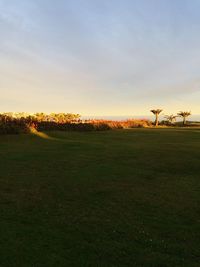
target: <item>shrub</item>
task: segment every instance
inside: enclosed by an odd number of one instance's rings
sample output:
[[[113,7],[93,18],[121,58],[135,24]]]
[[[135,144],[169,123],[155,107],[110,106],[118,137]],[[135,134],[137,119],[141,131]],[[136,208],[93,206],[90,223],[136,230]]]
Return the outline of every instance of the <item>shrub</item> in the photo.
[[[0,134],[14,134],[27,133],[29,132],[29,128],[25,123],[17,122],[11,121],[13,122],[0,122]]]
[[[11,134],[28,133],[31,129],[35,129],[39,131],[53,131],[57,130],[62,131],[104,131],[112,129],[120,129],[140,127],[148,127],[152,125],[150,121],[145,119],[139,120],[133,120],[135,119],[123,121],[101,120],[91,120],[81,121],[78,114],[66,114],[62,113],[56,114],[52,114],[48,115],[43,113],[38,113],[34,116],[24,113],[19,113],[15,114],[11,113],[0,114],[0,134]]]

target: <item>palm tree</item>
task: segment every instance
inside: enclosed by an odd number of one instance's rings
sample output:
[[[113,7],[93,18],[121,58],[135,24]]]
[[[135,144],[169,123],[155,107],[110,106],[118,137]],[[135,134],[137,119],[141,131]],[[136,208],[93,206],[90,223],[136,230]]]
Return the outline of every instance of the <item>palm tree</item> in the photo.
[[[157,128],[158,124],[158,118],[159,114],[163,111],[160,109],[156,109],[154,110],[150,110],[155,116],[155,125]]]
[[[178,116],[172,114],[170,115],[165,115],[165,119],[169,122],[167,123],[174,124],[172,123],[176,121],[176,117]]]
[[[186,111],[179,111],[181,112],[177,113],[178,116],[183,118],[183,125],[186,125],[186,118],[191,115],[191,112],[189,111],[190,112]]]

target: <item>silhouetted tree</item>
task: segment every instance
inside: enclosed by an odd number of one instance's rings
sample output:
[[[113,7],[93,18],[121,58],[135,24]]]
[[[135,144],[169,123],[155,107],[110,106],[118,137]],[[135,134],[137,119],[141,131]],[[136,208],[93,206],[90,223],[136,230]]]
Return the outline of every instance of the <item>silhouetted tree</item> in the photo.
[[[155,116],[155,126],[158,126],[158,120],[159,114],[163,111],[160,109],[156,109],[154,110],[150,110]]]
[[[183,118],[183,125],[186,125],[186,118],[191,115],[191,112],[189,111],[190,112],[186,111],[179,111],[181,112],[177,113],[178,116]]]
[[[176,121],[176,117],[178,116],[172,114],[170,115],[165,115],[165,119],[169,122],[167,123],[174,124],[172,123]]]

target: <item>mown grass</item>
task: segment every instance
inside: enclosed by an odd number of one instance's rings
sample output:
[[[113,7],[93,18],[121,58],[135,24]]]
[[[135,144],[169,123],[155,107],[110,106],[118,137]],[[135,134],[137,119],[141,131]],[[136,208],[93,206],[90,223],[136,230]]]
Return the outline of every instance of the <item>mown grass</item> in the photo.
[[[52,138],[46,139],[33,135],[0,136],[0,229],[1,233],[0,246],[0,266],[16,266],[24,267],[35,266],[104,267],[144,266],[153,267],[200,266],[200,129],[135,129],[115,131],[82,133],[72,132],[57,132],[45,133]]]

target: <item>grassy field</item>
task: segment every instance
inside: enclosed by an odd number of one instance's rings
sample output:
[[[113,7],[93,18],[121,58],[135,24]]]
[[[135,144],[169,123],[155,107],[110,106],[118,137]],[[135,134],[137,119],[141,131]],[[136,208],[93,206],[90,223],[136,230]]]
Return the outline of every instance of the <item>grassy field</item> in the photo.
[[[1,234],[0,243],[0,266],[27,267],[53,266],[78,267],[124,267],[129,266],[162,267],[166,266],[173,267],[180,266],[191,267],[200,267],[200,129],[136,129],[130,130],[80,133],[72,132],[46,133],[53,138],[47,139],[33,135],[0,136],[0,230]]]

